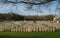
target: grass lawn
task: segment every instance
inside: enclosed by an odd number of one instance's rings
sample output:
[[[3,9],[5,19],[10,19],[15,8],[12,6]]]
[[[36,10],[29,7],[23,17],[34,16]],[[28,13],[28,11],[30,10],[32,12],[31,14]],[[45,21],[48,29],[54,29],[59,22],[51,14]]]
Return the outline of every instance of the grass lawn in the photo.
[[[60,38],[60,32],[0,32],[0,38]]]

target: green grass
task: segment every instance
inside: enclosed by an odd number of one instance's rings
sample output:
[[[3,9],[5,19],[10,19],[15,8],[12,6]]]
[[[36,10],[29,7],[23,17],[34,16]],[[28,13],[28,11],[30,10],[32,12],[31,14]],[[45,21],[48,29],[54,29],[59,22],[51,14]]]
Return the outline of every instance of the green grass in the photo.
[[[0,38],[60,38],[60,32],[0,32]]]

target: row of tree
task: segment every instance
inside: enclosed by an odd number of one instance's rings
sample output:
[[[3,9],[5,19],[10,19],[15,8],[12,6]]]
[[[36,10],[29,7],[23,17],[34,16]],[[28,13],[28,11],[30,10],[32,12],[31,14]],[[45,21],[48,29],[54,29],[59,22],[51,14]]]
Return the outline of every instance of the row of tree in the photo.
[[[25,17],[14,13],[9,13],[7,14],[0,14],[0,21],[9,20],[7,21],[12,20],[23,20],[24,18]]]
[[[52,19],[56,16],[52,15],[43,15],[41,16],[25,16],[25,19],[28,20],[45,20],[43,21],[50,20],[54,20]]]
[[[51,20],[56,16],[51,15],[39,16],[26,16],[20,15],[13,13],[10,13],[6,14],[0,14],[0,21],[8,20],[6,21],[12,20],[16,21],[21,20]]]

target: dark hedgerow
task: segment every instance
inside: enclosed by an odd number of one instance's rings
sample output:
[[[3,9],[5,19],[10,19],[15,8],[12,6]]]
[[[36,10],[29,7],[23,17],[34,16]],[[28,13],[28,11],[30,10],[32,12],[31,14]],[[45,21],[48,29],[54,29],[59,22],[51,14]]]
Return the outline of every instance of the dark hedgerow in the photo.
[[[13,13],[1,14],[0,12],[0,21],[12,21],[10,20],[14,21],[25,20],[34,20],[36,23],[36,20],[45,20],[43,21],[48,20],[53,20],[54,16],[52,15],[39,16],[25,16]]]

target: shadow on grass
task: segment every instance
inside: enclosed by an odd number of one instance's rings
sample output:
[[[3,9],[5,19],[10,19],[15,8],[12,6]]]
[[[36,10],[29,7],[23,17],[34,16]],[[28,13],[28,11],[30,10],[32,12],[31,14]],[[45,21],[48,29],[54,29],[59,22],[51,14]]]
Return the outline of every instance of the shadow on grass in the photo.
[[[60,29],[56,29],[56,32],[60,32]]]
[[[35,36],[31,37],[27,37],[29,36],[25,37],[19,36],[20,37],[16,36],[18,37],[14,36],[10,36],[0,35],[0,38],[45,38],[43,37],[33,37]]]

